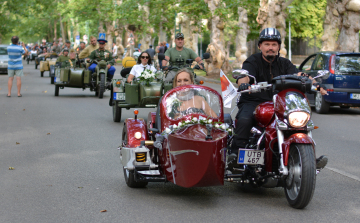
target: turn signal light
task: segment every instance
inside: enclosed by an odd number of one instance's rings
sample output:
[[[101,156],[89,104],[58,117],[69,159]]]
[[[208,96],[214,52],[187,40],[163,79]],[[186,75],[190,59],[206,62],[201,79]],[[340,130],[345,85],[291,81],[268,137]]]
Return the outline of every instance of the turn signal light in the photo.
[[[146,162],[146,153],[136,153],[136,161],[139,162]]]
[[[134,110],[134,114],[137,115],[139,114],[139,111],[138,110]]]
[[[202,85],[203,83],[204,85],[204,81],[201,80],[199,83]]]
[[[116,84],[116,85],[120,85],[121,83],[121,81],[117,81]]]
[[[318,126],[314,126],[314,129],[318,129],[319,127]]]

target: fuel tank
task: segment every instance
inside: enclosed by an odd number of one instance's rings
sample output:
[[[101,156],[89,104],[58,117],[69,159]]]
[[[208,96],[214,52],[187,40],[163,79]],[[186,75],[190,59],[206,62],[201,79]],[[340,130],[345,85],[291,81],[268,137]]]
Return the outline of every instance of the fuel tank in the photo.
[[[254,113],[255,118],[258,122],[258,125],[261,127],[265,127],[270,124],[272,120],[274,117],[274,106],[273,102],[272,102],[268,101],[270,102],[265,102],[258,105],[255,110]]]

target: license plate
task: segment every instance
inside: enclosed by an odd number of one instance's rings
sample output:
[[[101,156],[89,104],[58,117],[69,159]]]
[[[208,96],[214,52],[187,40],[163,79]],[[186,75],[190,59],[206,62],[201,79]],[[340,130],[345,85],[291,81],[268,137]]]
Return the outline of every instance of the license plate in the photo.
[[[125,100],[125,93],[114,93],[113,98],[115,100]]]
[[[238,164],[257,165],[257,164],[262,165],[264,164],[264,151],[255,150],[243,149],[239,149],[238,160]]]
[[[350,99],[360,100],[360,94],[352,93],[350,93]]]

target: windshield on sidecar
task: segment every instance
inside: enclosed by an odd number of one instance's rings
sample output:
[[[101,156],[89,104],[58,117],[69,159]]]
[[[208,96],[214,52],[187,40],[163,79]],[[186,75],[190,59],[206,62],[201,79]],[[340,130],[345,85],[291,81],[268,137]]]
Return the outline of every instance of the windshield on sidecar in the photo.
[[[218,118],[221,113],[221,106],[220,97],[216,94],[206,89],[199,87],[193,88],[181,88],[168,96],[165,100],[166,100],[166,113],[167,117],[173,120],[177,120],[187,116],[191,117],[195,115],[204,117],[213,118]]]

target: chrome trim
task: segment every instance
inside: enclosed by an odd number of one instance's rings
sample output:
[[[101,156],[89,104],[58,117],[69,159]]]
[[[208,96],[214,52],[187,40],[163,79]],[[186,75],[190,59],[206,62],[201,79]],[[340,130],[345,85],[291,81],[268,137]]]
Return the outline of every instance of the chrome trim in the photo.
[[[289,126],[284,122],[278,119],[276,119],[276,125],[279,129],[280,130],[288,130],[289,128]]]
[[[310,119],[306,125],[307,129],[307,130],[312,131],[310,130],[314,130],[315,126],[313,121]]]
[[[252,127],[251,131],[249,131],[253,134],[260,135],[263,133],[255,127]]]
[[[360,93],[360,89],[345,88],[334,88],[333,91],[336,92],[341,92],[356,93]]]
[[[264,131],[262,135],[260,137],[257,143],[257,150],[260,150],[260,145],[262,140],[264,136],[266,131]]]
[[[199,152],[194,150],[182,150],[180,151],[170,151],[170,154],[175,156],[178,155],[186,153],[190,153],[191,152],[196,153],[196,155],[199,155]]]
[[[287,167],[284,166],[284,160],[282,150],[282,145],[284,141],[284,135],[282,131],[280,130],[279,129],[277,125],[276,127],[277,134],[278,140],[279,151],[280,157],[280,168],[279,170],[280,174],[287,176],[288,175],[288,171]]]

